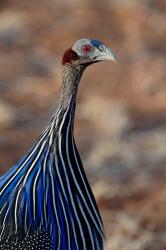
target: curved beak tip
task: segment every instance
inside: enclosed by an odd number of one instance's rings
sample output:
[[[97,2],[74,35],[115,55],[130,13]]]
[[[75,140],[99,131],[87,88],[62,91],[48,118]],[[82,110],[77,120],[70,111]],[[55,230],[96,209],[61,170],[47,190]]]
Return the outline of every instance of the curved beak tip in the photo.
[[[117,63],[117,57],[115,53],[109,48],[107,48],[106,52],[108,57],[107,58],[107,59],[112,61],[116,63]]]
[[[102,61],[107,60],[112,61],[116,63],[117,61],[117,57],[113,51],[109,48],[105,48],[107,49],[101,53],[97,58],[97,60],[101,60]]]
[[[116,55],[114,55],[113,61],[114,63],[118,63],[118,59]]]

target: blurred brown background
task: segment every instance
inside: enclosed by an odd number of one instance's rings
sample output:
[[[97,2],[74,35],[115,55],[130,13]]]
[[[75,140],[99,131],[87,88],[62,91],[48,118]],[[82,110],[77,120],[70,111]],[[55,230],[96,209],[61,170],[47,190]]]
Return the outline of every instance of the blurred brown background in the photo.
[[[53,111],[59,96],[61,80],[61,57],[64,50],[72,45],[76,40],[87,37],[96,38],[103,41],[115,51],[119,60],[118,64],[107,62],[100,63],[88,68],[83,77],[79,91],[75,130],[76,139],[84,164],[85,169],[102,213],[106,234],[106,250],[164,250],[166,246],[166,191],[165,187],[166,143],[166,6],[166,0],[104,0],[100,1],[90,0],[27,0],[0,0],[0,169],[1,173],[16,162],[34,142],[41,132]]]

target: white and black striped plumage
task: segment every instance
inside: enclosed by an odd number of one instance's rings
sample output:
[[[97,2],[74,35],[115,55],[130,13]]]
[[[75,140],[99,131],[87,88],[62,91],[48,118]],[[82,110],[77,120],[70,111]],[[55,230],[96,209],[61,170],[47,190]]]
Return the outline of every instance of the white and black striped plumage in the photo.
[[[85,68],[92,63],[107,59],[114,60],[114,56],[111,50],[107,48],[100,42],[96,40],[83,39],[76,42],[73,47],[65,52],[63,59],[64,69],[62,81],[62,91],[60,101],[52,118],[49,124],[37,142],[21,160],[5,174],[0,177],[0,249],[6,250],[9,249],[37,249],[42,250],[46,249],[59,250],[99,250],[103,249],[103,227],[100,215],[93,195],[87,180],[73,136],[75,106],[77,90],[80,79]]]

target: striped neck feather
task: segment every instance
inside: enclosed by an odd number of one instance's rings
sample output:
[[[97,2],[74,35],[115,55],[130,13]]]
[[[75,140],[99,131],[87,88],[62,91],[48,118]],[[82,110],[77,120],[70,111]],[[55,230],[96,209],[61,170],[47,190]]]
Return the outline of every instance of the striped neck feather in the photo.
[[[82,165],[73,137],[73,125],[76,97],[78,85],[80,79],[83,71],[80,68],[77,72],[70,69],[65,68],[63,75],[63,83],[60,103],[57,107],[56,111],[48,126],[37,142],[23,158],[12,168],[4,175],[0,179],[0,247],[6,240],[19,235],[24,239],[28,235],[32,235],[37,232],[46,232],[50,237],[52,244],[52,249],[67,250],[78,249],[84,249],[101,250],[103,242],[103,228],[99,212],[85,174]]]

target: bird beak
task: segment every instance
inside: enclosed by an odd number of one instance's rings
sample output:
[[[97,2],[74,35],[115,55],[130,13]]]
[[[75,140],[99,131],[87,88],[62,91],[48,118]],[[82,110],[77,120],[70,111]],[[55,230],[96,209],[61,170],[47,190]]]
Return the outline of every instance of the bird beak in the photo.
[[[117,61],[117,57],[116,56],[110,48],[106,48],[104,51],[99,54],[96,58],[96,60],[104,61],[105,60],[109,60],[115,62]]]

